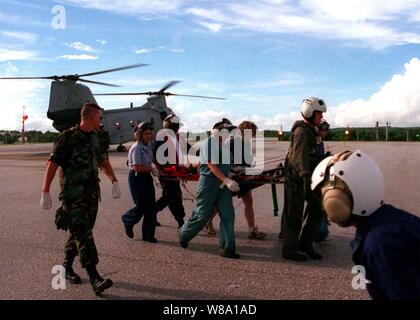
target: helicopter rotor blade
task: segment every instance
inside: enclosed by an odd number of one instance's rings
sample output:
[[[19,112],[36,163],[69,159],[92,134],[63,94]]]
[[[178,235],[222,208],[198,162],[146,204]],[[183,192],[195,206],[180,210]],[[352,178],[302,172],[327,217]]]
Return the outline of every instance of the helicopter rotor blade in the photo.
[[[148,64],[138,63],[140,64],[136,64],[122,67],[110,69],[105,70],[101,71],[94,72],[77,75],[79,77],[91,76],[100,74],[113,72],[130,69],[141,67],[148,66]]]
[[[0,77],[0,79],[9,80],[13,80],[30,79],[46,79],[53,80],[56,78],[53,76],[50,76],[46,77]]]
[[[119,87],[121,86],[113,84],[102,82],[95,81],[83,79],[81,79],[79,77],[78,81],[83,82],[95,84],[107,86],[112,87]]]
[[[168,82],[164,87],[162,87],[159,91],[159,93],[163,93],[164,92],[175,85],[181,82],[181,81],[176,80]]]
[[[140,93],[107,93],[93,94],[96,96],[118,96],[135,95],[153,95],[153,93],[149,92],[142,92]]]
[[[218,97],[209,96],[193,95],[178,94],[170,93],[165,93],[165,95],[170,96],[174,96],[187,97],[200,98],[211,99],[222,100],[226,100],[226,98]]]

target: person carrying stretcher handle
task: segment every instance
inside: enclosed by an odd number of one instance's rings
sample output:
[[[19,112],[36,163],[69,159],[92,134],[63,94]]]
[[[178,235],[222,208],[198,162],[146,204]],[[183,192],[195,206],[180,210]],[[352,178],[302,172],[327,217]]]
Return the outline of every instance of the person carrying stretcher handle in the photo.
[[[229,130],[233,130],[235,127],[223,121],[219,121],[213,127],[213,134],[203,142],[200,147],[200,163],[199,170],[200,176],[197,188],[196,197],[196,205],[193,210],[191,218],[179,229],[179,236],[180,244],[183,248],[187,248],[188,244],[203,228],[211,216],[214,208],[218,209],[220,216],[220,254],[222,257],[238,259],[240,255],[236,253],[234,226],[235,214],[232,201],[232,192],[239,192],[239,184],[226,176],[230,173],[230,151],[224,142],[229,138]]]
[[[246,167],[255,167],[255,159],[253,159],[251,147],[251,139],[256,137],[257,127],[252,121],[243,121],[238,126],[237,132],[226,142],[229,146],[232,158],[231,160],[232,168],[231,167],[232,172],[244,172]],[[255,217],[253,203],[252,189],[256,188],[258,185],[247,183],[242,183],[245,181],[251,181],[255,176],[246,176],[239,182],[240,192],[233,194],[242,200],[244,209],[244,214],[248,227],[248,238],[254,240],[262,240],[266,238],[267,234],[260,232],[255,224]],[[216,209],[206,226],[206,232],[210,235],[215,235],[216,231],[213,226],[213,220],[217,213]],[[224,119],[230,123],[229,119]]]

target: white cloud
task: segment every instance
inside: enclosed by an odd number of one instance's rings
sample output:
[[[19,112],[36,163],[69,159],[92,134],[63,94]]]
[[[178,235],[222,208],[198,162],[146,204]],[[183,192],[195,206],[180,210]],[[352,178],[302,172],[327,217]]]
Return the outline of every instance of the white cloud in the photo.
[[[79,42],[65,43],[63,44],[67,46],[76,50],[90,52],[95,52],[96,50],[90,46],[82,43],[78,41]]]
[[[348,124],[351,126],[374,126],[376,121],[383,123],[388,121],[397,126],[420,125],[420,59],[414,58],[404,65],[405,71],[401,74],[395,74],[381,89],[366,100],[361,99],[344,102],[335,107],[329,108],[326,118],[330,120],[333,125],[342,127]]]
[[[146,48],[142,48],[135,51],[136,54],[142,54],[149,53],[150,51],[150,50]]]
[[[97,39],[96,42],[100,43],[101,45],[105,45],[109,42],[108,41],[101,39]]]
[[[144,14],[151,15],[153,11],[156,15],[164,13],[171,13],[179,9],[185,1],[183,0],[61,0],[62,3],[86,8],[99,10],[128,15],[138,15],[143,16]]]
[[[23,60],[30,60],[36,58],[37,54],[37,52],[29,50],[17,50],[5,48],[0,48],[0,62],[10,61]]]
[[[159,47],[151,48],[140,48],[135,50],[135,53],[138,54],[145,54],[155,52],[163,52],[163,51],[175,53],[184,53],[185,51],[185,49],[181,48],[177,48],[165,46],[157,46]]]
[[[93,55],[83,54],[79,54],[75,55],[62,55],[57,57],[58,59],[75,60],[94,60],[98,59],[98,57]]]
[[[408,27],[403,25],[401,21],[408,20],[414,9],[420,10],[420,2],[412,0],[386,1],[385,5],[383,1],[375,0],[370,2],[361,0],[351,1],[313,0],[315,1],[302,0],[298,3],[288,0],[280,1],[276,0],[251,1],[237,1],[215,5],[206,8],[197,6],[188,8],[187,12],[200,19],[198,23],[202,24],[219,24],[218,28],[226,27],[238,29],[269,33],[299,34],[324,39],[343,40],[347,44],[371,47],[375,49],[380,49],[390,46],[411,43],[420,44],[420,33],[414,31],[419,29],[415,24]]]
[[[10,0],[0,0],[1,3],[10,4],[16,6],[21,6],[33,9],[44,10],[50,10],[50,7],[48,6],[43,6],[36,4],[29,3],[20,1]]]
[[[417,0],[394,0],[390,1],[376,0],[371,0],[367,1],[363,0],[340,1],[328,0],[300,0],[302,6],[317,14],[324,15],[336,20],[344,21],[373,20],[391,20],[400,14],[410,14],[414,10],[419,8],[419,4]]]
[[[255,122],[260,130],[271,129],[277,130],[282,126],[284,130],[289,129],[292,123],[299,118],[299,114],[297,112],[285,113],[280,113],[273,117],[269,117],[258,114],[242,115],[224,110],[208,110],[200,112],[194,112],[188,111],[189,107],[183,108],[182,103],[180,108],[176,103],[172,108],[176,114],[177,114],[181,117],[181,121],[184,125],[181,131],[201,132],[210,130],[215,123],[225,117],[232,121],[234,124],[238,124],[243,121],[247,120]]]
[[[185,49],[179,48],[171,48],[167,49],[167,51],[175,53],[184,53],[185,51]]]
[[[26,112],[29,117],[25,124],[28,130],[34,129],[47,130],[52,130],[51,121],[46,117],[49,82],[40,80],[3,80],[0,84],[0,104],[1,108],[0,129],[13,130],[19,130],[21,127],[22,111],[22,107],[26,105]]]
[[[404,65],[404,72],[396,74],[368,99],[357,99],[340,103],[336,106],[328,105],[328,112],[323,116],[335,127],[344,127],[348,125],[352,127],[373,127],[378,120],[383,126],[388,121],[393,126],[420,126],[420,58],[414,58]],[[183,129],[195,131],[209,130],[216,121],[223,117],[227,117],[234,123],[238,123],[243,120],[253,120],[260,129],[279,129],[282,125],[284,130],[289,130],[293,123],[301,118],[299,111],[299,101],[295,99],[297,109],[290,112],[281,112],[269,117],[265,110],[253,111],[248,114],[244,112],[235,112],[222,104],[213,105],[219,110],[209,110],[210,105],[206,104],[201,106],[202,112],[198,112],[195,102],[179,101],[177,97],[172,107],[175,111],[180,114],[182,122],[187,126]],[[230,97],[239,101],[261,101],[260,105],[268,106],[269,102],[264,100],[249,93],[232,93]],[[276,101],[276,97],[272,96],[268,99]],[[328,104],[328,97],[321,97],[326,99]]]
[[[181,116],[181,121],[184,125],[181,131],[200,132],[210,130],[215,123],[220,120],[224,117],[232,119],[231,115],[226,111],[221,111],[205,110],[207,111],[197,112],[179,113]]]
[[[197,21],[197,23],[201,25],[214,32],[218,32],[222,29],[223,25],[219,23],[215,23],[203,21]]]
[[[11,31],[0,31],[0,36],[17,41],[19,43],[32,44],[36,42],[38,40],[39,36],[36,34],[27,32]]]
[[[340,1],[330,0],[259,0],[204,1],[182,0],[102,0],[62,0],[63,3],[91,9],[101,10],[131,16],[136,16],[140,19],[147,19],[185,16],[210,31],[217,32],[234,29],[268,33],[297,34],[322,39],[340,40],[346,45],[366,46],[376,49],[380,49],[397,45],[420,43],[420,31],[416,22],[420,20],[420,2],[416,0],[395,0],[391,1],[375,0],[344,0]]]

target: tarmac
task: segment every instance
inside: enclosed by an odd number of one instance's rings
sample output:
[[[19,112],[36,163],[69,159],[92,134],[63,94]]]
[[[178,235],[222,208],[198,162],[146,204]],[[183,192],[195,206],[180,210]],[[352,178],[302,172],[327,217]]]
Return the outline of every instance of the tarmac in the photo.
[[[243,257],[239,260],[222,259],[218,254],[218,236],[209,236],[203,231],[192,241],[187,249],[182,249],[178,244],[177,224],[167,209],[157,215],[162,227],[157,228],[156,236],[159,242],[155,244],[141,242],[141,225],[135,226],[135,239],[126,238],[120,216],[133,205],[127,182],[126,153],[110,152],[110,160],[120,182],[122,197],[117,200],[112,199],[110,181],[101,173],[102,199],[94,232],[100,260],[97,270],[114,281],[114,286],[101,297],[97,297],[93,294],[86,274],[76,260],[75,269],[82,277],[83,283],[79,285],[67,284],[66,289],[52,289],[52,267],[62,264],[64,244],[68,236],[66,232],[56,230],[54,223],[55,211],[58,207],[58,180],[54,181],[51,192],[53,199],[53,210],[43,210],[39,204],[46,161],[52,144],[0,146],[0,174],[1,180],[0,203],[1,230],[0,237],[0,299],[204,299],[357,299],[370,299],[365,289],[352,289],[352,267],[350,243],[354,234],[354,228],[343,229],[331,224],[329,239],[315,248],[325,256],[323,260],[298,263],[285,260],[281,257],[282,242],[277,238],[280,227],[280,217],[274,217],[270,184],[253,190],[256,223],[261,231],[268,233],[268,237],[264,241],[249,240],[241,201],[235,197],[237,250]],[[383,171],[387,185],[386,202],[419,215],[420,200],[418,196],[420,181],[418,174],[420,151],[420,143],[360,143],[326,142],[327,147],[334,153],[347,149],[354,150],[360,148],[375,159]],[[279,142],[266,144],[265,159],[284,158],[289,142]],[[283,205],[283,185],[277,185],[280,215]],[[188,218],[193,208],[194,201],[186,199],[184,203]],[[195,195],[196,182],[188,182],[187,189]],[[184,190],[184,197],[191,199],[192,195]],[[160,196],[161,190],[157,188],[156,197]],[[214,223],[218,231],[218,217]]]

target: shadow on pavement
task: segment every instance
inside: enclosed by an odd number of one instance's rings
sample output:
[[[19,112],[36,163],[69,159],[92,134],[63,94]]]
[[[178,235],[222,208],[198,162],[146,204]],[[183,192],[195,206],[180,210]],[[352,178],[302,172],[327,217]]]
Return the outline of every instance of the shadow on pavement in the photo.
[[[245,246],[243,243],[237,244],[237,251],[241,256],[240,261],[271,262],[275,263],[301,265],[309,265],[319,267],[324,267],[342,269],[347,269],[352,266],[351,256],[350,241],[348,237],[334,235],[330,236],[327,240],[319,244],[315,242],[314,248],[322,254],[325,259],[318,261],[309,260],[305,262],[295,262],[284,259],[281,254],[282,244],[282,240],[278,239],[278,233],[270,233],[265,240],[249,240]],[[215,237],[215,244],[210,244],[200,243],[193,240],[189,243],[189,247],[185,250],[197,251],[215,256],[219,258],[218,236]],[[174,247],[180,247],[178,241],[171,241],[159,240],[159,244]],[[244,238],[248,239],[246,232],[237,232],[237,239]]]
[[[160,299],[175,299],[180,300],[184,299],[205,300],[229,299],[238,300],[246,300],[250,297],[246,297],[236,296],[231,294],[227,295],[220,295],[210,294],[207,292],[188,290],[173,289],[154,287],[134,283],[120,282],[114,282],[113,288],[131,291],[141,294],[144,294],[134,297],[125,297],[117,295],[111,294],[105,294],[101,295],[101,298],[106,299],[113,299],[117,300],[128,299],[140,299],[145,300],[149,299],[152,300],[152,298],[143,296],[148,294],[156,296],[160,296]]]

